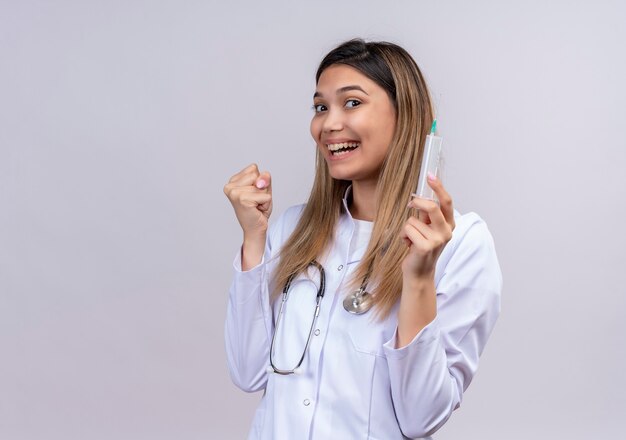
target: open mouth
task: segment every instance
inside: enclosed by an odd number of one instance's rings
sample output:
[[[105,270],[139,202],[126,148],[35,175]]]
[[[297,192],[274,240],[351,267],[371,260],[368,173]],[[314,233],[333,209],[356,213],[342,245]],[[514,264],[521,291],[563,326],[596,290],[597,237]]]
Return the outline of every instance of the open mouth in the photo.
[[[360,146],[360,143],[356,142],[343,142],[345,143],[330,144],[326,144],[332,156],[340,156],[348,153],[349,152],[354,150]]]

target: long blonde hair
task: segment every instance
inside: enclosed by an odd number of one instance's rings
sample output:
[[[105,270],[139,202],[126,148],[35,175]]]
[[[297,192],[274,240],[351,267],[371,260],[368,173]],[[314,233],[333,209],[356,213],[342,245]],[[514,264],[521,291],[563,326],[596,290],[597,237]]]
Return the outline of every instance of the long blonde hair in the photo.
[[[351,288],[357,288],[372,268],[367,289],[372,294],[376,315],[380,318],[386,318],[400,297],[402,286],[401,264],[407,252],[407,246],[398,236],[409,215],[416,214],[405,207],[417,185],[424,142],[433,121],[433,112],[427,85],[415,61],[404,49],[392,43],[384,42],[366,42],[360,39],[354,39],[346,42],[329,52],[320,64],[316,76],[316,83],[327,67],[336,64],[344,64],[355,68],[386,90],[395,107],[397,118],[395,131],[386,157],[382,165],[377,188],[376,215],[368,247],[349,282]],[[291,275],[304,272],[311,261],[319,257],[333,240],[334,231],[343,207],[343,195],[351,182],[332,178],[324,159],[318,150],[316,158],[316,171],[313,186],[307,203],[295,229],[280,251],[280,260],[274,276],[274,298]]]

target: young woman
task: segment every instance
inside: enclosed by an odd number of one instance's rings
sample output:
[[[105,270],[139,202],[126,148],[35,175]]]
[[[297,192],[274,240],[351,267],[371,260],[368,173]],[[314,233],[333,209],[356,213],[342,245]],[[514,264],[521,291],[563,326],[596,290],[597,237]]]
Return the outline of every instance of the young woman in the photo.
[[[334,49],[321,62],[316,77],[311,133],[317,145],[316,175],[308,203],[290,208],[268,228],[272,205],[271,175],[251,165],[232,177],[224,189],[243,231],[243,244],[236,256],[226,322],[226,346],[229,371],[236,386],[247,392],[265,390],[248,438],[252,439],[395,439],[427,437],[441,427],[460,404],[463,393],[476,372],[479,358],[500,311],[501,275],[491,236],[483,220],[476,213],[460,214],[453,209],[452,200],[437,177],[429,175],[429,183],[440,203],[411,196],[417,185],[424,142],[434,118],[428,90],[417,64],[405,50],[391,43],[351,40]]]

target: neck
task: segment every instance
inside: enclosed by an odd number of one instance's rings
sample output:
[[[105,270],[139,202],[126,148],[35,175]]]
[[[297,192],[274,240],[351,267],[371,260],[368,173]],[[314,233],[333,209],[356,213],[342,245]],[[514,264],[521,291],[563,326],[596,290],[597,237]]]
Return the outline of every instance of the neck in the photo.
[[[359,220],[374,221],[376,210],[376,198],[377,180],[364,182],[362,181],[352,181],[352,199],[350,205],[350,212],[353,218]]]

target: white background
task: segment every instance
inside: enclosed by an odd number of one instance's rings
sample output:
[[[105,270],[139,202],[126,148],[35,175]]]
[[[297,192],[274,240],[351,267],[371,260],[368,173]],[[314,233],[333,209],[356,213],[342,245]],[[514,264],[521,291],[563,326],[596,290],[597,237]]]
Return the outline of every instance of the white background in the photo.
[[[437,104],[446,157],[444,180],[460,212],[476,211],[486,220],[494,236],[504,276],[502,314],[462,405],[436,439],[617,439],[626,411],[625,268],[626,64],[626,7],[622,1],[341,1],[289,2],[0,0],[0,438],[4,440],[163,439],[240,439],[246,436],[259,395],[247,395],[235,388],[228,379],[223,344],[223,325],[232,260],[242,236],[222,189],[229,176],[253,161],[274,174],[275,214],[305,200],[312,183],[314,144],[309,134],[315,68],[325,53],[352,36],[397,42],[411,52],[427,77]]]

